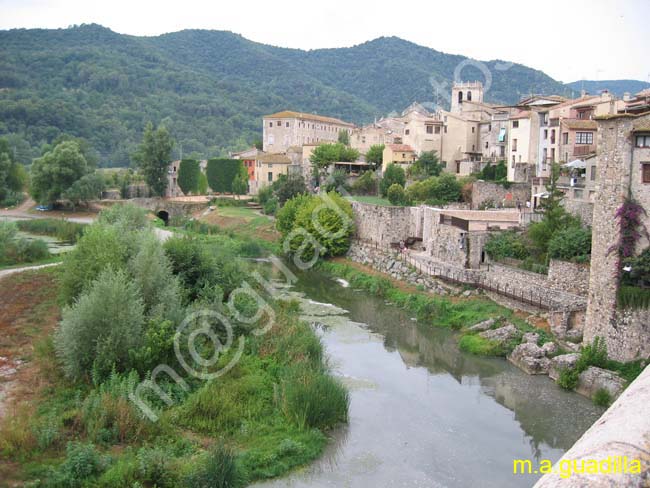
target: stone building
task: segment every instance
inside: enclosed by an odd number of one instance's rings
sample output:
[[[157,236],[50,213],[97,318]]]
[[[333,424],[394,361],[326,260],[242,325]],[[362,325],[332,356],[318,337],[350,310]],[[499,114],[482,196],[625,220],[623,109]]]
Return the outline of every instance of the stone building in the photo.
[[[285,154],[265,153],[261,153],[256,157],[255,178],[255,185],[251,185],[251,193],[256,194],[262,188],[269,185],[278,180],[280,175],[288,175],[293,161]]]
[[[382,172],[385,172],[389,164],[395,164],[401,166],[406,171],[417,159],[417,154],[411,146],[404,144],[389,144],[385,146],[383,153],[383,159]]]
[[[336,118],[290,111],[283,111],[274,114],[263,116],[263,151],[271,153],[284,153],[290,146],[301,146],[305,144],[336,142],[341,131],[345,131],[351,135],[354,125]]]
[[[599,336],[605,339],[610,357],[617,360],[626,361],[650,356],[650,311],[645,309],[621,309],[617,302],[619,275],[619,259],[616,248],[620,235],[619,223],[616,217],[616,213],[628,196],[646,209],[650,210],[650,112],[643,114],[620,114],[596,118],[598,145],[598,184],[595,200],[593,217],[594,227],[587,315],[583,339],[589,343]],[[642,237],[635,248],[637,253],[648,247],[649,243],[646,237]],[[650,229],[650,212],[641,217],[646,229]]]

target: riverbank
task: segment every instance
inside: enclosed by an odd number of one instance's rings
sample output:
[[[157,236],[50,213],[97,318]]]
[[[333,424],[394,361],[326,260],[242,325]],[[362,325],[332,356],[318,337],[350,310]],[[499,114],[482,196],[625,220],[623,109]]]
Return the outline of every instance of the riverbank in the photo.
[[[330,429],[347,421],[348,393],[330,373],[322,346],[314,330],[299,318],[296,305],[287,300],[268,301],[275,319],[270,330],[264,335],[251,334],[256,325],[235,324],[233,346],[241,338],[245,345],[238,356],[233,347],[220,356],[218,368],[233,364],[226,374],[207,382],[191,376],[183,377],[187,391],[165,375],[158,379],[164,392],[174,399],[169,403],[148,397],[159,419],[153,423],[126,397],[159,361],[183,372],[183,368],[175,361],[173,336],[177,325],[172,317],[149,321],[142,347],[133,351],[134,370],[113,372],[104,378],[90,377],[72,379],[65,375],[61,355],[56,353],[57,336],[53,334],[62,313],[58,296],[75,272],[81,277],[89,270],[83,263],[101,260],[138,277],[137,270],[160,251],[148,251],[140,265],[125,260],[134,250],[122,245],[141,246],[129,223],[118,223],[120,231],[88,229],[61,269],[37,270],[0,279],[0,293],[11,298],[12,308],[2,307],[3,343],[20,342],[20,348],[7,347],[2,353],[17,376],[2,382],[12,386],[5,391],[3,403],[6,414],[0,422],[0,474],[7,483],[33,482],[37,486],[131,486],[137,482],[145,486],[197,486],[201,477],[218,484],[217,476],[230,486],[238,486],[262,479],[279,476],[318,457],[327,444]],[[220,301],[257,267],[236,256],[248,243],[227,237],[195,234],[189,239],[171,237],[164,246],[176,267],[179,260],[195,252],[193,276],[179,275],[183,283],[205,282]],[[182,307],[189,314],[213,307],[211,295]],[[21,375],[28,372],[36,381],[23,389]],[[251,313],[250,302],[237,304],[241,313]],[[216,309],[234,320],[225,303]],[[208,345],[203,340],[198,349],[203,356]],[[111,304],[111,298],[99,298],[99,303]],[[162,244],[145,240],[151,249]],[[190,269],[182,265],[178,269],[186,274]],[[178,278],[170,277],[162,281],[172,283]],[[92,283],[85,288],[92,294]]]

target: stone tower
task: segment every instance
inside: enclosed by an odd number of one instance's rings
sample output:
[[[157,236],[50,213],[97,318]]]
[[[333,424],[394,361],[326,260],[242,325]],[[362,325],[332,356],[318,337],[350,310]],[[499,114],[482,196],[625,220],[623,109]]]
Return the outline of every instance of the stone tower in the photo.
[[[473,82],[454,82],[452,89],[451,110],[452,113],[458,113],[462,112],[462,104],[467,101],[483,103],[483,84],[479,81],[475,81]]]

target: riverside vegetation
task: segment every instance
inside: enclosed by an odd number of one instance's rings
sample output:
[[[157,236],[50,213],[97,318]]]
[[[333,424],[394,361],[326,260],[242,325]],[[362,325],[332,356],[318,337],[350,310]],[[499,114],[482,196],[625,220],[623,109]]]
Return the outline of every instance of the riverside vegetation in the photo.
[[[258,255],[261,251],[235,236],[200,234],[189,229],[162,244],[155,238],[145,212],[130,206],[116,206],[101,213],[98,222],[87,227],[74,250],[65,256],[62,269],[46,271],[56,274],[62,317],[56,332],[36,348],[44,384],[31,401],[16,405],[18,414],[5,417],[0,426],[0,451],[5,462],[14,463],[11,471],[16,481],[27,481],[32,486],[57,487],[206,486],[237,487],[255,480],[278,476],[319,456],[327,442],[327,430],[347,420],[348,393],[327,368],[322,344],[310,326],[299,319],[296,301],[270,302],[276,317],[273,327],[264,335],[251,334],[261,324],[245,325],[234,320],[235,311],[251,318],[257,306],[245,297],[231,295],[255,265],[238,257],[241,251]],[[187,376],[188,392],[164,374],[156,381],[173,400],[171,405],[149,397],[160,420],[154,423],[145,418],[127,396],[159,364],[165,364],[182,373],[172,341],[178,325],[190,313],[202,310],[217,311],[233,320],[234,345],[239,337],[245,338],[244,353],[229,373],[208,382]],[[215,351],[207,338],[196,338],[197,352],[206,359]],[[222,342],[226,340],[226,331],[217,323],[210,325]],[[234,350],[220,356],[217,366],[222,367],[232,359]]]

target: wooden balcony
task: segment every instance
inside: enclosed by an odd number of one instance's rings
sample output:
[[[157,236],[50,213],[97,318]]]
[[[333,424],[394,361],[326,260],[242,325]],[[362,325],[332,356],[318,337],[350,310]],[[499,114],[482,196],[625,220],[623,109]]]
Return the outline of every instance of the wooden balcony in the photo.
[[[595,145],[576,145],[573,149],[573,156],[578,156],[576,157],[589,155],[595,153],[596,151]]]

